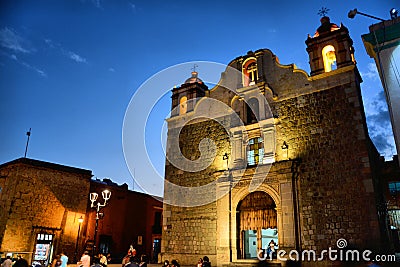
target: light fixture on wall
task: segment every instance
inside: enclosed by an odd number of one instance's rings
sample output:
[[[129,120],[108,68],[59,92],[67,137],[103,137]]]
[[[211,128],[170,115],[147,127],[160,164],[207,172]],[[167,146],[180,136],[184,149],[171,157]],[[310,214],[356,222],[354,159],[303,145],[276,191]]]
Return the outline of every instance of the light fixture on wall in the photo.
[[[286,150],[286,158],[288,158],[288,149],[289,147],[287,143],[285,142],[287,141],[284,141],[282,147],[281,145],[282,150]]]
[[[223,156],[223,160],[226,160],[227,168],[228,172],[229,170],[229,157],[228,153],[225,153]]]

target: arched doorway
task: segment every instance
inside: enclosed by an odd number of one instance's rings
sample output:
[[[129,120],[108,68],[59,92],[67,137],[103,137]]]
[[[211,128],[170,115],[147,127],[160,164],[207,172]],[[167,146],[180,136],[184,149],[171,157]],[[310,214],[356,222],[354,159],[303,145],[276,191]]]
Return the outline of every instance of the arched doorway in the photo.
[[[237,253],[238,259],[248,259],[257,258],[257,253],[259,250],[266,249],[271,241],[272,239],[278,245],[277,222],[277,218],[276,205],[273,199],[267,193],[259,191],[251,193],[238,203],[236,216],[237,228]]]

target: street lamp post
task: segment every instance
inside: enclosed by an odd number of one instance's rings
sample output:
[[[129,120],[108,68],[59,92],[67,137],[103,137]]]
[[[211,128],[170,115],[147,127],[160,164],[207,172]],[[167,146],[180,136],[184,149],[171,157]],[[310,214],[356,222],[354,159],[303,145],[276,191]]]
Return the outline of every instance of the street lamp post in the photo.
[[[98,194],[94,192],[90,193],[91,208],[95,208],[96,210],[96,216],[95,221],[96,219],[95,227],[94,240],[92,256],[94,256],[96,252],[96,242],[98,227],[98,220],[100,219],[99,215],[102,216],[102,212],[101,214],[100,211],[101,208],[106,206],[108,200],[110,199],[111,195],[111,191],[110,191],[107,189],[102,192],[102,196],[104,201],[104,203],[102,204],[98,202],[95,204],[96,201],[98,197]]]
[[[80,218],[78,220],[79,225],[78,226],[78,230],[76,244],[74,256],[74,262],[77,262],[77,256],[78,250],[79,238],[81,225],[83,222],[83,218],[81,215]]]

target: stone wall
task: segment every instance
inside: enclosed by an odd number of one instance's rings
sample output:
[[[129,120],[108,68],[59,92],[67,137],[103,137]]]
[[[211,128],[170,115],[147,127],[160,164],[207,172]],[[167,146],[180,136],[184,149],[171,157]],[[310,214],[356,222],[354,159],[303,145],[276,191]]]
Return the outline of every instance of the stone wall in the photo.
[[[164,227],[162,241],[163,260],[166,259],[171,260],[175,258],[184,264],[195,264],[199,257],[198,255],[208,255],[211,260],[215,260],[216,252],[217,226],[217,209],[215,199],[215,186],[211,191],[194,193],[189,195],[175,195],[167,194],[169,198],[180,198],[193,199],[195,204],[195,198],[208,198],[212,199],[209,204],[196,207],[180,207],[164,204]],[[194,187],[200,187],[216,181],[221,174],[221,170],[226,167],[222,159],[223,153],[230,150],[227,133],[221,125],[214,120],[185,125],[180,132],[176,132],[170,131],[168,142],[172,142],[171,138],[179,138],[180,148],[173,147],[168,151],[169,157],[173,157],[179,153],[178,148],[184,157],[193,161],[197,160],[201,155],[199,148],[200,142],[203,138],[208,138],[213,141],[216,147],[215,153],[203,154],[205,160],[210,159],[210,166],[204,170],[196,172],[184,171],[167,162],[166,167],[166,179],[171,182],[181,186]]]
[[[5,252],[9,251],[16,252],[33,252],[36,239],[36,234],[41,233],[54,234],[54,252],[59,254],[62,250],[72,259],[74,254],[78,228],[78,218],[85,215],[91,175],[91,171],[23,158],[1,165],[0,166],[0,185],[2,189],[0,196],[1,217],[0,222],[0,251]],[[27,254],[29,262],[32,254]]]
[[[302,159],[301,172],[299,178],[299,196],[300,206],[302,249],[325,249],[329,246],[335,246],[338,238],[345,238],[349,244],[358,247],[379,247],[379,235],[374,192],[369,159],[368,142],[365,122],[357,88],[354,84],[347,84],[311,94],[301,96],[283,101],[276,106],[280,116],[280,123],[278,127],[282,129],[280,138],[288,143],[290,157]]]

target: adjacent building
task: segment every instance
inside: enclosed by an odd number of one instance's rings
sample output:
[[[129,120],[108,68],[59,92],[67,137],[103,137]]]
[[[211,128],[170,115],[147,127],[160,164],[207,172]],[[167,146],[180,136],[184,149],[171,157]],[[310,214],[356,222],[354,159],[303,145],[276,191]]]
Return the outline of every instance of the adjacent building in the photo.
[[[4,258],[7,253],[22,255],[30,263],[34,264],[38,263],[47,266],[56,254],[63,252],[69,257],[69,263],[75,263],[85,250],[94,252],[94,240],[96,244],[95,252],[110,253],[113,262],[120,263],[132,244],[139,255],[146,254],[151,261],[156,261],[160,251],[162,216],[162,198],[156,197],[139,192],[129,190],[126,184],[120,186],[109,179],[92,180],[92,171],[68,166],[26,158],[21,158],[0,165],[0,256]],[[102,202],[101,192],[107,189],[111,192],[111,196],[106,206],[99,209],[96,241],[94,237],[96,220],[96,209],[91,208],[89,193],[94,192],[99,194],[98,201]]]
[[[369,56],[374,59],[377,67],[384,90],[388,106],[397,151],[400,151],[400,71],[399,73],[400,65],[400,17],[397,17],[397,10],[392,19],[380,22],[369,27],[369,33],[362,35],[364,45]]]
[[[22,254],[30,263],[37,262],[47,265],[54,254],[63,251],[72,258],[74,254],[79,224],[78,220],[81,216],[85,217],[87,208],[87,202],[92,174],[92,171],[26,158],[21,158],[0,165],[0,251],[4,254],[12,252]]]

